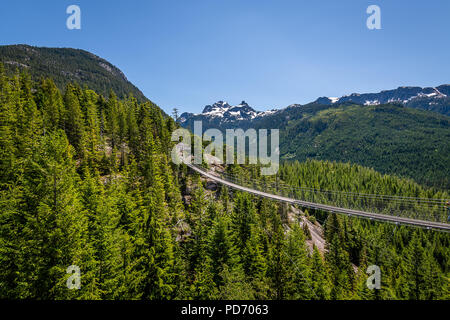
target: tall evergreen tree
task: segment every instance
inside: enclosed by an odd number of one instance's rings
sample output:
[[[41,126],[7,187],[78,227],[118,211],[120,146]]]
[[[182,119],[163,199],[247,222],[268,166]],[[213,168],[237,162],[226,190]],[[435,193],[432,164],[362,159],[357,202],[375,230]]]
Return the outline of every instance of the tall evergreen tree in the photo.
[[[60,92],[54,83],[51,79],[43,79],[38,89],[36,99],[37,105],[43,116],[43,128],[44,132],[49,132],[58,129],[65,129],[65,116],[66,114],[63,102],[63,99]]]
[[[328,273],[318,248],[314,245],[313,250],[311,266],[311,283],[313,295],[312,293],[311,298],[316,299],[324,300],[330,298],[330,284],[328,278]]]
[[[70,143],[74,146],[75,149],[81,156],[84,152],[82,142],[84,130],[84,121],[83,116],[80,105],[79,98],[77,94],[77,90],[75,86],[68,84],[64,95],[65,113],[64,119],[65,123],[64,128]]]

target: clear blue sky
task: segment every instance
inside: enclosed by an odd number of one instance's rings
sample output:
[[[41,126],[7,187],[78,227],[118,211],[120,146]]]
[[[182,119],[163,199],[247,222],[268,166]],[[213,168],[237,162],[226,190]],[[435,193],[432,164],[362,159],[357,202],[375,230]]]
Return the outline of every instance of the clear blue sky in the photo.
[[[0,11],[0,44],[24,43],[37,46],[81,48],[92,52],[108,60],[121,69],[132,82],[148,97],[168,112],[175,106],[181,111],[200,112],[205,105],[222,99],[236,105],[243,99],[258,110],[284,107],[293,103],[307,103],[321,96],[339,96],[356,92],[373,92],[405,85],[432,86],[450,82],[450,0],[370,0],[328,0],[324,1],[280,0],[133,0],[121,1],[91,0],[15,1],[3,1]],[[66,26],[66,7],[71,4],[79,5],[82,12],[82,30],[68,30]],[[371,3],[381,7],[382,30],[367,30],[366,25],[366,9]]]

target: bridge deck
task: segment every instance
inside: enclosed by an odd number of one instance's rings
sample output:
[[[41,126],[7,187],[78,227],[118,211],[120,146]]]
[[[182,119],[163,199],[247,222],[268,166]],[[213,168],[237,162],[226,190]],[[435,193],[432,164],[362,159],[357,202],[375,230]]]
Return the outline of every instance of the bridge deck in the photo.
[[[308,208],[315,209],[355,216],[369,219],[413,226],[450,232],[450,224],[415,219],[409,218],[362,211],[337,207],[294,199],[268,193],[256,190],[236,184],[216,176],[203,170],[202,168],[188,163],[188,167],[202,175],[229,187],[256,195],[292,204],[296,204]]]

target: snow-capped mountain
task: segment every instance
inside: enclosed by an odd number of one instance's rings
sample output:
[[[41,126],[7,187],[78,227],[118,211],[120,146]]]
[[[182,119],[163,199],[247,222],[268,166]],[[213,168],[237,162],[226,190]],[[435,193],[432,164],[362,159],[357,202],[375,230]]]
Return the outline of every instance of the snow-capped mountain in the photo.
[[[237,105],[233,106],[223,101],[219,101],[211,105],[205,106],[202,113],[198,114],[188,113],[184,113],[179,117],[178,122],[184,127],[189,128],[193,128],[193,121],[202,120],[204,129],[211,128],[243,128],[254,127],[262,123],[270,124],[279,120],[278,118],[296,118],[298,113],[310,108],[320,108],[343,104],[375,105],[392,103],[401,104],[407,107],[432,111],[446,115],[450,115],[450,84],[434,87],[402,87],[392,90],[387,90],[376,93],[369,93],[361,94],[355,93],[340,97],[321,97],[311,103],[305,105],[293,104],[283,109],[266,111],[257,111],[251,107],[244,101]]]
[[[219,101],[212,105],[208,105],[203,109],[202,115],[208,117],[217,117],[221,118],[225,121],[247,120],[252,119],[258,116],[259,112],[256,111],[252,108],[243,100],[239,105],[233,106],[229,105],[227,102]]]
[[[423,88],[419,87],[402,87],[392,90],[387,90],[376,93],[371,93],[361,94],[355,93],[338,98],[324,97],[318,98],[315,103],[328,105],[335,104],[347,103],[347,102],[365,105],[376,105],[396,102],[397,103],[401,103],[407,106],[417,107],[416,104],[418,103],[422,104],[421,109],[431,109],[426,105],[432,106],[442,102],[447,103],[450,96],[450,85],[443,85],[434,88],[430,87]]]
[[[208,124],[213,123],[217,126],[239,122],[248,121],[262,117],[269,114],[273,114],[277,110],[265,111],[257,111],[251,107],[243,100],[239,105],[233,106],[223,101],[219,101],[213,104],[205,106],[201,114],[185,113],[181,114],[178,120],[182,126],[186,126],[193,121],[198,120],[202,120]]]

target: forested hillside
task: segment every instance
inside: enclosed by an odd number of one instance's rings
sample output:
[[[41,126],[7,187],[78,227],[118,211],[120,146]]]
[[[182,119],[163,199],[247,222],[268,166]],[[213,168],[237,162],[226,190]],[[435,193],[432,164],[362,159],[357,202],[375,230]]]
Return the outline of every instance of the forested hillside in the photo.
[[[148,100],[139,89],[129,82],[121,70],[120,70],[109,62],[89,52],[83,50],[70,48],[55,48],[37,47],[26,45],[9,45],[5,46],[0,46],[0,62],[2,62],[8,74],[14,74],[17,69],[29,73],[34,81],[39,81],[43,78],[52,78],[57,87],[63,91],[68,83],[76,83],[84,85],[100,94],[107,96],[110,90],[114,90],[115,94],[120,98],[124,98],[131,93],[140,102],[144,102]]]
[[[326,244],[322,262],[315,247],[305,261],[291,260],[303,277],[294,281],[310,283],[309,299],[325,298],[336,299],[448,299],[450,286],[450,241],[450,236],[446,233],[427,231],[410,227],[395,226],[387,223],[379,223],[311,210],[304,210],[304,216],[313,223],[323,225]],[[448,198],[449,194],[422,187],[413,181],[382,174],[370,169],[355,165],[324,161],[309,161],[305,162],[288,162],[283,164],[277,177],[260,176],[258,168],[250,166],[229,166],[228,173],[249,178],[257,177],[267,183],[279,179],[293,186],[327,190],[398,195],[413,197],[436,197]],[[304,237],[311,240],[311,232],[298,216],[292,217],[292,212],[283,204],[277,209],[283,226],[289,230],[288,235],[293,235],[300,224]],[[382,276],[382,290],[368,290],[365,281],[367,277],[364,273],[369,265],[376,265],[380,267]],[[263,235],[267,230],[268,224],[263,210],[259,215]],[[266,200],[259,200],[256,208],[264,208]],[[289,239],[286,246],[282,250],[289,258]]]
[[[444,189],[450,189],[450,143],[450,117],[434,112],[415,109],[398,104],[374,105],[369,106],[357,105],[349,102],[342,104],[325,104],[313,103],[305,105],[293,105],[281,110],[262,113],[238,105],[229,110],[239,110],[238,116],[230,117],[227,112],[221,113],[223,106],[219,103],[214,104],[214,111],[196,115],[184,113],[179,121],[182,126],[192,130],[194,121],[202,120],[203,129],[217,128],[221,130],[241,128],[245,130],[249,128],[260,129],[280,129],[280,155],[283,160],[296,160],[303,161],[310,159],[349,162],[372,168],[380,172],[413,179],[419,183]],[[415,104],[423,99],[417,98]],[[206,106],[205,111],[211,110]]]
[[[27,73],[7,76],[0,63],[0,297],[14,299],[356,299],[449,299],[449,236],[445,233],[372,222],[317,212],[299,212],[288,206],[222,188],[206,188],[207,183],[184,166],[176,166],[170,162],[170,134],[177,126],[171,118],[163,116],[159,108],[150,102],[139,103],[135,98],[120,99],[111,91],[107,98],[92,90],[69,83],[62,92],[50,78],[35,83]],[[302,177],[307,176],[310,186],[325,188],[356,188],[361,192],[372,192],[374,187],[405,196],[418,193],[430,196],[446,196],[408,181],[379,174],[363,167],[313,161],[282,166],[279,177],[293,184],[304,184]],[[308,250],[309,230],[301,220],[305,218],[324,225],[325,251]],[[382,290],[369,290],[366,286],[366,266],[378,264],[382,272]],[[66,282],[71,275],[65,270],[72,265],[79,266],[81,275],[81,288],[69,290]],[[225,169],[246,176],[254,175],[258,168],[230,166]]]
[[[285,122],[281,133],[280,150],[283,159],[303,161],[307,159],[328,160],[354,163],[373,168],[378,171],[411,178],[420,183],[445,189],[450,189],[450,169],[448,165],[450,158],[450,118],[440,114],[407,108],[397,105],[363,106],[353,105],[343,106],[308,111],[301,113],[299,117],[293,117]]]

